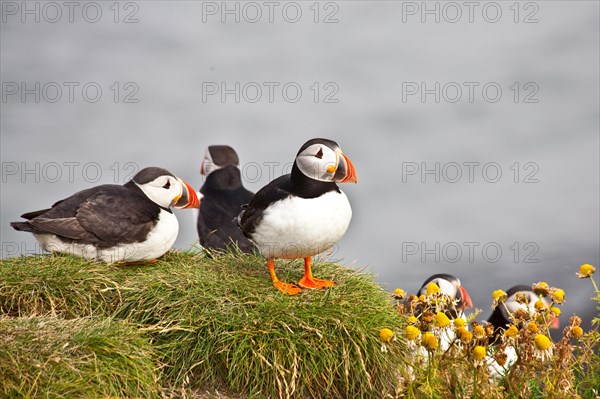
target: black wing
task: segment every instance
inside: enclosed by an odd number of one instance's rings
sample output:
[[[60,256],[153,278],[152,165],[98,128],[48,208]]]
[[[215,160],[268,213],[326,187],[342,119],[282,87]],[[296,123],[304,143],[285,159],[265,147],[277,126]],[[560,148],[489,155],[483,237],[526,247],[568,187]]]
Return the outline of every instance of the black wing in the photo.
[[[202,200],[197,222],[197,229],[201,245],[206,248],[223,249],[234,243],[244,252],[253,252],[253,245],[244,235],[238,226],[235,219],[242,210],[242,205],[249,203],[255,194],[242,187],[237,189],[233,190],[215,190],[207,191]]]
[[[270,204],[284,199],[291,195],[292,188],[291,175],[287,174],[272,181],[257,192],[248,205],[240,214],[238,218],[238,223],[245,236],[251,238],[253,232],[262,219],[264,211]]]
[[[66,232],[71,230],[70,236],[79,236],[81,233],[77,227],[68,228],[66,225],[73,222],[67,219],[75,218],[79,206],[90,198],[101,193],[108,193],[122,190],[123,186],[113,185],[103,185],[80,191],[67,198],[54,203],[51,208],[26,213],[20,216],[31,221],[32,220],[38,218],[38,227],[29,222],[12,222],[11,226],[17,230],[37,234],[52,233],[42,227],[44,223],[42,219],[66,219],[56,223],[57,228]],[[60,224],[64,226],[58,226]]]
[[[51,233],[64,238],[86,244],[92,244],[102,248],[110,247],[120,243],[142,242],[155,225],[160,212],[160,208],[143,195],[127,189],[122,186],[100,186],[93,189],[85,190],[57,203],[48,211],[26,223],[31,226],[34,233]]]

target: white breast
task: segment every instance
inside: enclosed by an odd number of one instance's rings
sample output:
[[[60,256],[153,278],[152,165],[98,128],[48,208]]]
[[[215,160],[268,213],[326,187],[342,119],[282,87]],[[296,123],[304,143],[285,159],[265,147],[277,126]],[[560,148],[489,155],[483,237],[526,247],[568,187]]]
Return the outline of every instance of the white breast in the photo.
[[[488,365],[488,369],[493,380],[498,381],[504,377],[507,372],[518,359],[518,356],[513,346],[508,346],[503,350],[507,357],[506,363],[502,366],[499,365],[494,358],[490,356],[486,357],[486,361]]]
[[[118,245],[110,248],[103,249],[99,249],[90,244],[70,243],[65,243],[55,235],[49,234],[36,234],[35,236],[45,250],[51,252],[64,253],[82,257],[89,259],[107,262],[126,262],[143,261],[155,259],[161,256],[169,250],[173,245],[177,237],[179,228],[177,219],[174,214],[161,209],[158,221],[153,230],[149,233],[144,242]]]
[[[199,208],[192,208],[190,213],[192,218],[193,218],[193,225],[196,225],[199,215]],[[198,191],[197,190],[196,194],[200,204],[203,197],[203,194]]]
[[[351,207],[347,198],[343,192],[332,191],[315,198],[303,198],[292,196],[272,204],[266,209],[262,219],[252,235],[252,239],[265,257],[272,258],[296,259],[316,255],[334,246],[342,237],[348,228],[352,215]]]

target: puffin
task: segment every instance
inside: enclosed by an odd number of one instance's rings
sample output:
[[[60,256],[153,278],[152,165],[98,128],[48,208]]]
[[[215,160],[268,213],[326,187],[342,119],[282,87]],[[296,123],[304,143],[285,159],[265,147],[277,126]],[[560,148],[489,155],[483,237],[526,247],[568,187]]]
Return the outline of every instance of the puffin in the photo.
[[[52,253],[63,253],[103,262],[140,262],[153,261],[168,251],[174,243],[178,234],[179,226],[171,207],[183,209],[190,208],[197,208],[199,204],[196,193],[188,184],[165,169],[154,167],[147,167],[138,172],[130,181],[123,185],[102,185],[80,191],[56,203],[50,208],[23,214],[25,221],[10,223],[13,228],[19,231],[32,233],[45,250]]]
[[[224,250],[233,244],[237,246],[242,252],[249,253],[254,251],[254,245],[242,232],[237,225],[236,218],[242,210],[242,205],[248,204],[254,197],[254,193],[246,189],[242,183],[238,155],[232,147],[225,145],[211,145],[206,149],[200,171],[201,175],[207,177],[197,196],[202,199],[202,205],[199,209],[196,222],[200,244],[205,248],[209,249]]]
[[[466,289],[462,285],[460,279],[450,274],[434,274],[425,280],[425,281],[419,290],[419,296],[427,293],[427,286],[431,283],[437,284],[440,288],[440,292],[446,294],[453,300],[457,301],[456,303],[455,310],[452,309],[446,312],[448,317],[454,318],[463,317],[463,313],[465,309],[474,307],[472,301]]]
[[[500,343],[500,334],[507,328],[514,323],[509,316],[506,309],[513,313],[518,309],[527,310],[529,314],[535,313],[535,302],[541,297],[534,293],[531,286],[523,285],[516,285],[506,291],[507,295],[504,305],[500,304],[494,309],[487,322],[494,326],[494,335],[491,347],[493,351],[501,351],[505,356],[505,361],[503,365],[498,364],[494,356],[488,355],[487,358],[488,369],[493,380],[498,381],[503,378],[512,365],[518,360],[518,356],[514,347],[508,346],[501,348],[497,345]],[[517,293],[521,292],[527,296],[527,304],[517,302]],[[559,329],[559,318],[554,318],[547,327],[553,329]],[[541,298],[546,306],[550,305],[549,301],[545,298]]]
[[[238,223],[244,234],[255,244],[259,251],[265,258],[273,285],[284,294],[295,295],[301,292],[301,288],[318,289],[335,286],[335,282],[314,278],[311,268],[311,257],[325,251],[332,247],[343,237],[350,223],[352,212],[347,196],[341,191],[336,183],[358,182],[354,166],[335,141],[323,138],[314,138],[303,144],[299,150],[294,161],[291,173],[275,179],[259,190],[238,217]],[[289,259],[304,259],[304,274],[297,285],[283,282],[278,279],[275,272],[274,258]]]
[[[513,313],[518,309],[527,310],[529,314],[536,313],[535,304],[537,300],[541,299],[547,307],[551,304],[549,302],[546,298],[542,298],[534,293],[531,286],[523,285],[518,285],[511,287],[507,292],[507,298],[504,302],[504,306],[500,304],[494,309],[487,322],[494,326],[495,339],[500,333],[514,323],[508,314],[506,309]],[[528,298],[527,304],[517,302],[517,293],[523,292]],[[555,329],[559,328],[559,318],[555,318],[549,323],[549,328]]]
[[[454,309],[450,308],[444,313],[451,319],[461,318],[466,321],[464,314],[464,310],[473,306],[471,299],[467,291],[462,285],[460,279],[455,276],[448,274],[434,274],[425,280],[418,292],[418,295],[425,295],[427,291],[427,286],[431,283],[437,284],[440,289],[440,292],[448,296],[451,300],[455,301],[455,305]],[[441,335],[440,346],[443,350],[447,350],[455,339],[455,333],[451,330],[447,330]],[[423,358],[427,358],[428,353],[422,346],[419,351]],[[417,312],[422,312],[422,310],[417,310]]]

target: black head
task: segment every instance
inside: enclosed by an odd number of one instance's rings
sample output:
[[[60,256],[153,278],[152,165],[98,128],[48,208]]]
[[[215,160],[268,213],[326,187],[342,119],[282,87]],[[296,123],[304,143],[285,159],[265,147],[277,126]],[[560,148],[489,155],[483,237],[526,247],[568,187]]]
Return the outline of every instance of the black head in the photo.
[[[136,183],[140,185],[146,184],[162,176],[170,176],[175,177],[173,174],[165,169],[157,167],[146,167],[140,171],[134,176],[132,180]]]
[[[517,285],[512,287],[507,292],[507,297],[503,304],[498,305],[493,311],[487,321],[495,327],[495,334],[496,336],[504,329],[515,322],[514,321],[506,310],[513,314],[518,309],[526,310],[530,315],[536,313],[535,304],[538,300],[542,300],[547,307],[551,304],[544,298],[541,298],[533,292],[532,287],[527,285]],[[552,320],[548,327],[552,328],[559,328],[558,318]],[[519,302],[517,296],[521,296],[523,301]]]
[[[201,175],[208,175],[214,171],[228,165],[233,165],[239,168],[239,158],[237,153],[232,147],[225,145],[211,145],[206,149],[201,168]]]
[[[436,274],[431,276],[424,282],[419,291],[419,295],[426,293],[427,287],[431,282],[435,283],[440,287],[440,291],[448,296],[452,299],[458,301],[456,308],[462,312],[466,308],[471,308],[473,305],[470,297],[466,289],[462,285],[459,279],[455,276],[448,274]],[[454,314],[453,317],[457,317]]]
[[[174,175],[165,169],[156,167],[147,167],[138,172],[133,179],[124,185],[127,188],[134,191],[141,190],[146,197],[163,208],[168,210],[172,206],[178,208],[195,208],[199,207],[199,202],[196,194],[189,184]]]
[[[495,308],[487,321],[493,325],[494,325],[495,329],[505,329],[509,325],[513,323],[507,312],[505,306],[508,307],[511,312],[514,312],[517,308],[526,306],[519,304],[516,300],[516,295],[519,291],[531,297],[534,294],[530,286],[524,285],[517,285],[510,288],[507,292],[507,297],[503,305],[500,305]],[[535,302],[534,298],[533,302]]]
[[[316,138],[308,141],[302,145],[296,156],[292,173],[292,179],[297,180],[301,175],[315,181],[329,183],[357,182],[357,179],[353,164],[341,150],[338,144],[332,140],[321,138]]]
[[[309,147],[313,145],[323,145],[329,148],[334,152],[340,149],[338,143],[332,140],[323,138],[313,138],[304,143],[299,150],[296,156],[300,155],[301,153]]]

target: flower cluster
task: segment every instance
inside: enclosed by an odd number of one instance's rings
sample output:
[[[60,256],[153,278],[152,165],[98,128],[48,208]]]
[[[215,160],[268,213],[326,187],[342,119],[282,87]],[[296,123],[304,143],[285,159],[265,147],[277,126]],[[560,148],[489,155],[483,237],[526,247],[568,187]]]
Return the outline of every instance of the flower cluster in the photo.
[[[415,397],[427,396],[456,397],[458,391],[461,397],[484,397],[489,398],[532,397],[532,380],[546,397],[577,398],[583,387],[600,390],[600,378],[593,379],[592,375],[600,375],[600,358],[597,354],[600,343],[600,318],[596,319],[596,329],[587,333],[583,331],[580,317],[572,316],[564,329],[562,338],[555,342],[549,329],[557,327],[561,312],[560,306],[568,299],[565,290],[541,281],[531,285],[531,291],[515,293],[507,307],[508,294],[499,288],[491,294],[492,309],[500,308],[508,317],[509,323],[501,328],[488,323],[475,321],[479,310],[468,316],[463,315],[456,302],[442,292],[437,284],[431,283],[425,287],[425,294],[419,296],[407,294],[403,289],[396,289],[392,294],[394,305],[398,313],[403,316],[404,323],[396,327],[397,333],[381,330],[382,351],[387,341],[398,338],[399,342],[407,347],[406,359],[408,363],[401,380],[408,387],[408,391],[416,390]],[[587,264],[581,266],[577,276],[583,279],[590,279],[594,287],[596,301],[600,304],[600,293],[593,278],[594,266]],[[579,377],[574,374],[574,370],[586,370]]]

